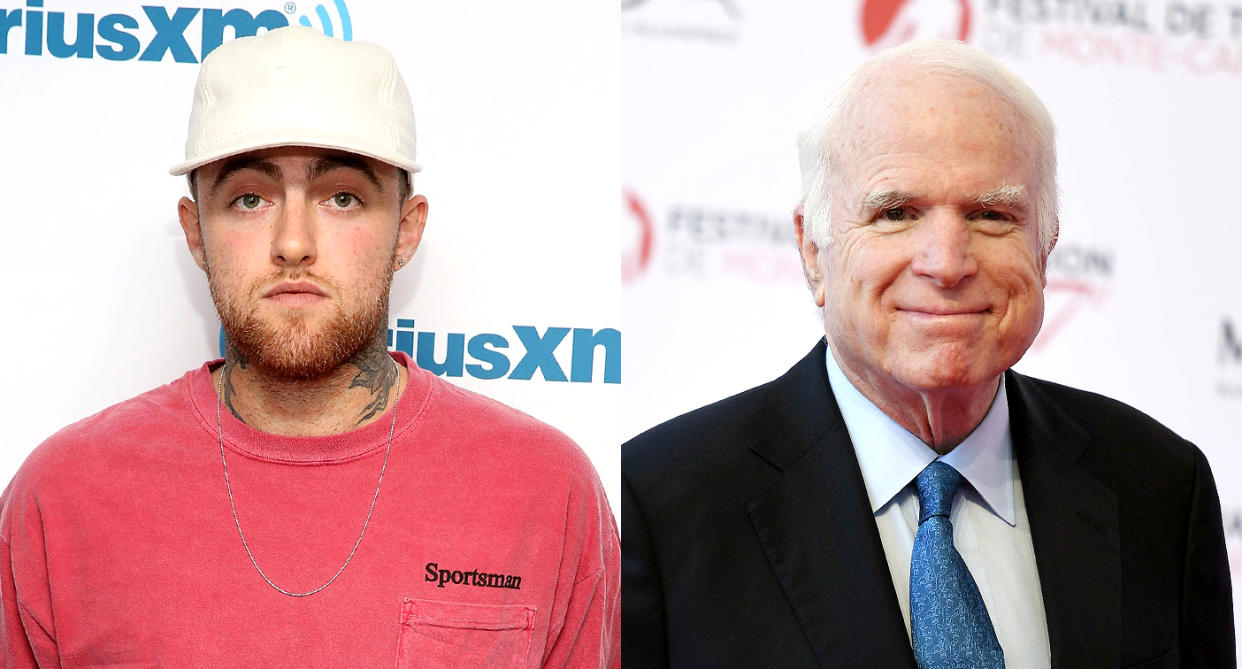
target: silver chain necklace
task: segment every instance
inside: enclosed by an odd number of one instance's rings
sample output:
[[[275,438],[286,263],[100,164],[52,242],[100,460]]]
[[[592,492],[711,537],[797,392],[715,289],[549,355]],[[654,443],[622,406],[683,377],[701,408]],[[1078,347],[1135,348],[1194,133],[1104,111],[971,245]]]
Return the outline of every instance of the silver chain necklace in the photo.
[[[400,395],[400,376],[398,367],[395,381],[397,388],[392,410],[392,417],[385,456],[371,505],[358,538],[343,564],[328,581],[313,590],[299,593],[286,590],[275,584],[263,571],[259,566],[247,543],[239,521],[229,478],[223,442],[221,411],[223,381],[227,367],[222,369],[217,385],[217,425],[218,439],[227,492],[234,521],[244,549],[252,564],[264,581],[271,587],[282,594],[292,597],[305,597],[313,595],[327,588],[341,575],[353,558],[364,536],[376,504],[382,483],[390,453],[395,430],[396,414],[396,404]],[[397,367],[397,363],[392,361],[393,367]]]

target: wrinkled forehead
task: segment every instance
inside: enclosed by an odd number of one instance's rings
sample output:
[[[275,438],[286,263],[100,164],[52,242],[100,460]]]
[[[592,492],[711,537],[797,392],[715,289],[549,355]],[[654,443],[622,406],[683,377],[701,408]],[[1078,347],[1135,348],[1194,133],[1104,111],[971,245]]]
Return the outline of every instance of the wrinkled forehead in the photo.
[[[948,145],[974,147],[983,150],[1003,151],[1022,160],[1034,159],[1035,142],[1031,128],[1016,106],[990,85],[975,77],[955,72],[893,66],[865,74],[854,83],[835,125],[825,138],[829,155],[855,159],[842,161],[847,167],[861,157],[889,153],[938,153]]]

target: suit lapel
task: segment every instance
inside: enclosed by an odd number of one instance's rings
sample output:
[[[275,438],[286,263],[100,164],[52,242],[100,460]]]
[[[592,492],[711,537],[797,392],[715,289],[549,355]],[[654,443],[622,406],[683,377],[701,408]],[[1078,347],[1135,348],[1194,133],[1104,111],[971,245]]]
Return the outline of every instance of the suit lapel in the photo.
[[[1047,617],[1053,667],[1118,665],[1121,630],[1120,548],[1117,499],[1114,493],[1077,464],[1091,437],[1064,413],[1033,383],[1015,372],[1005,374],[1010,401],[1011,427]]]
[[[825,346],[822,342],[805,358],[774,384],[766,399],[758,437],[750,450],[782,473],[776,483],[752,500],[747,511],[770,565],[821,666],[914,666],[912,652],[863,481],[843,419],[831,394],[824,365]]]

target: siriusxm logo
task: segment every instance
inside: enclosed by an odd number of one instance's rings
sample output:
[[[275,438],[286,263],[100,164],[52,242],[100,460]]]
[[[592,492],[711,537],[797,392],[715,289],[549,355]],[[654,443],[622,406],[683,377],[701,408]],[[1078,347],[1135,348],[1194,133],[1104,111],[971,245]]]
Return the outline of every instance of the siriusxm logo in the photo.
[[[347,8],[343,0],[333,0],[340,18],[342,34],[340,38],[346,41],[351,41],[353,36],[351,19]],[[332,21],[328,12],[324,5],[317,5],[316,12],[319,19],[319,28],[327,37],[335,37]],[[297,11],[296,3],[288,2],[284,5],[285,13],[291,15]],[[305,16],[299,16],[299,24],[308,27],[313,27],[310,19]]]
[[[236,37],[255,35],[260,28],[268,30],[290,25],[290,17],[298,13],[296,2],[286,2],[281,12],[270,8],[254,14],[245,9],[203,9],[192,7],[141,6],[141,14],[110,13],[99,17],[92,13],[70,13],[44,9],[44,0],[26,0],[25,7],[16,9],[0,9],[0,54],[21,53],[32,56],[50,55],[57,58],[99,58],[115,61],[162,61],[167,56],[180,63],[196,63],[225,41],[227,32]],[[329,37],[336,37],[336,30],[328,9],[322,4],[315,7],[318,27],[306,15],[298,16],[298,22],[303,26],[316,27]],[[333,0],[340,26],[341,40],[353,40],[352,22],[344,0]],[[194,36],[198,37],[196,50]]]
[[[391,349],[403,352],[413,358],[419,367],[440,376],[461,377],[465,374],[487,380],[504,378],[530,381],[538,371],[545,381],[587,383],[598,381],[605,383],[621,383],[621,333],[613,328],[600,329],[553,327],[546,328],[542,334],[535,326],[512,325],[516,342],[501,334],[483,333],[468,337],[463,333],[416,332],[414,319],[397,318],[395,329],[387,329],[387,345]],[[568,338],[570,359],[568,378],[554,354]],[[222,326],[219,331],[219,356],[224,357],[226,348],[226,337]],[[603,362],[601,371],[596,366],[597,351],[602,352]]]
[[[534,326],[512,325],[514,339],[495,333],[481,333],[468,337],[463,333],[415,332],[415,320],[397,318],[395,330],[388,330],[388,346],[413,357],[420,367],[435,374],[458,378],[464,374],[481,379],[500,379],[531,380],[537,371],[545,381],[590,383],[597,380],[607,383],[621,383],[621,333],[613,328],[595,330],[584,328],[548,327],[542,333]],[[569,377],[554,354],[567,339],[569,343]],[[602,374],[597,373],[596,352],[602,350]]]

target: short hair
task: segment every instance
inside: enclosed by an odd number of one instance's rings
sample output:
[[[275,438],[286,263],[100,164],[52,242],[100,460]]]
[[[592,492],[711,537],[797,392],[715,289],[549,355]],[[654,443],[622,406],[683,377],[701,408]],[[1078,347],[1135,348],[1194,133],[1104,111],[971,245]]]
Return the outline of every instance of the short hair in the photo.
[[[838,88],[812,125],[801,132],[798,139],[802,192],[800,203],[805,233],[821,248],[831,243],[831,219],[832,189],[843,170],[856,161],[853,156],[840,155],[845,120],[863,100],[865,84],[880,72],[893,66],[917,68],[927,73],[945,73],[970,79],[988,87],[1013,107],[1026,126],[1021,131],[1036,154],[1037,191],[1034,195],[1037,236],[1043,258],[1050,253],[1059,233],[1058,196],[1056,175],[1055,127],[1047,109],[1030,87],[996,59],[962,42],[939,39],[912,42],[880,53],[852,71]]]
[[[397,190],[398,196],[399,208],[403,206],[405,201],[410,198],[413,179],[412,175],[408,173],[405,169],[398,169],[398,186]]]

